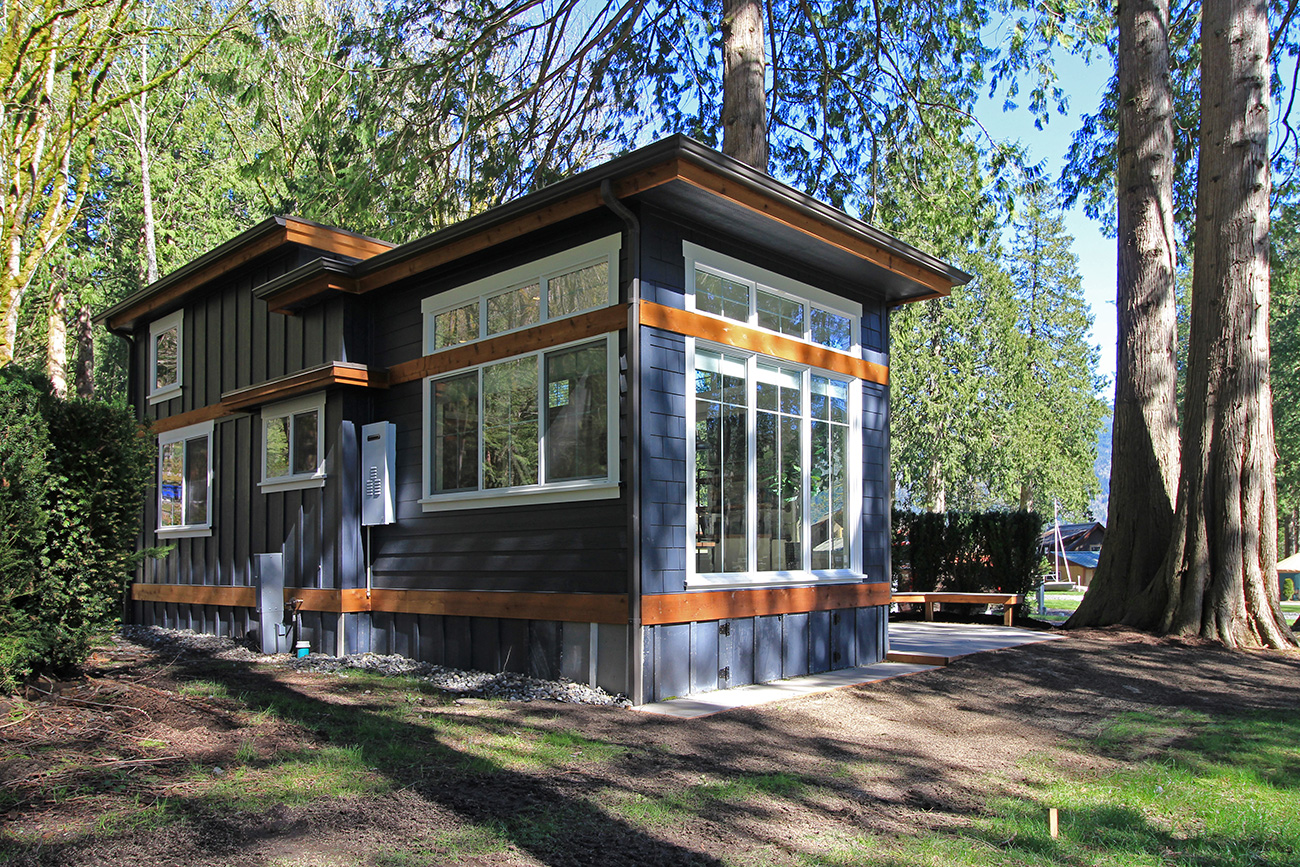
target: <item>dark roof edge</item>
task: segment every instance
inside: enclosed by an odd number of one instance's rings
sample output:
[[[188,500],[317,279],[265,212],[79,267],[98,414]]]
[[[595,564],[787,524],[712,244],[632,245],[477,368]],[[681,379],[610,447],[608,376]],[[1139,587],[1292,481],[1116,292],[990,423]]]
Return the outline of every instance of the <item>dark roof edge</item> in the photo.
[[[857,236],[871,244],[938,275],[958,286],[973,280],[971,275],[862,221],[796,190],[786,184],[735,159],[724,155],[685,135],[678,134],[660,140],[541,189],[458,222],[448,227],[357,263],[352,272],[359,278],[455,241],[481,232],[497,224],[598,187],[605,180],[615,180],[674,158],[687,158],[722,175]]]
[[[354,263],[345,259],[329,257],[320,257],[285,273],[253,288],[252,294],[261,300],[288,286],[295,285],[299,282],[321,274],[335,274],[351,278],[354,272]]]

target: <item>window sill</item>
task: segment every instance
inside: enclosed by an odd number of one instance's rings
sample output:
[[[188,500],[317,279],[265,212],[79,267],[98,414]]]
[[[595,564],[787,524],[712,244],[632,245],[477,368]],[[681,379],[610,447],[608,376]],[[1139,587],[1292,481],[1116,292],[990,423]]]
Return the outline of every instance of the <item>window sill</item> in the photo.
[[[547,485],[528,490],[498,491],[478,491],[444,494],[419,500],[423,511],[428,512],[569,502],[576,502],[617,498],[620,492],[620,483],[601,480],[594,482],[570,483],[566,485]]]
[[[159,528],[155,531],[158,539],[185,538],[209,537],[213,534],[210,526],[201,527],[193,526],[191,527],[179,527]]]
[[[165,402],[180,396],[183,388],[179,385],[178,385],[155,391],[150,394],[148,400],[150,406]]]
[[[785,586],[791,587],[838,584],[863,583],[869,581],[866,574],[849,570],[829,570],[822,572],[808,572],[726,573],[698,574],[691,575],[686,582],[687,589],[700,589],[713,588],[740,589],[760,587]]]
[[[316,475],[272,480],[260,482],[259,487],[262,493],[269,493],[301,489],[323,488],[327,477],[323,475]]]

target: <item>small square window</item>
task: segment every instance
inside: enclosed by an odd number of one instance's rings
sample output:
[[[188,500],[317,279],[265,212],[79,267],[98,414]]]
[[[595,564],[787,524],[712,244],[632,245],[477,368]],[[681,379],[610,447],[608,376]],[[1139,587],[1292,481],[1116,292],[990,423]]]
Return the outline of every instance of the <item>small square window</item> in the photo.
[[[164,433],[159,436],[158,483],[158,535],[171,537],[207,535],[211,532],[210,495],[212,472],[212,444],[213,422],[208,422]]]
[[[264,408],[262,412],[263,450],[263,469],[261,487],[264,492],[322,486],[324,482],[324,446],[322,434],[325,400],[323,394],[316,394]]]
[[[153,404],[179,396],[182,390],[183,378],[183,311],[178,311],[151,324],[150,329],[149,360],[149,402]]]
[[[477,340],[479,336],[479,303],[475,302],[437,314],[434,319],[434,343],[436,350]]]

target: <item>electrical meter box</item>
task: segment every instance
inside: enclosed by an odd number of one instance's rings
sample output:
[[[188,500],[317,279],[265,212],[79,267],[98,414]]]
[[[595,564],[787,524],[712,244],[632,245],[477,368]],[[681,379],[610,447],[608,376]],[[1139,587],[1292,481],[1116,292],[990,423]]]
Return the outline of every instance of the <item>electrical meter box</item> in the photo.
[[[394,523],[396,519],[395,498],[395,449],[396,425],[388,422],[377,422],[362,426],[362,505],[361,514],[363,526],[385,525]]]

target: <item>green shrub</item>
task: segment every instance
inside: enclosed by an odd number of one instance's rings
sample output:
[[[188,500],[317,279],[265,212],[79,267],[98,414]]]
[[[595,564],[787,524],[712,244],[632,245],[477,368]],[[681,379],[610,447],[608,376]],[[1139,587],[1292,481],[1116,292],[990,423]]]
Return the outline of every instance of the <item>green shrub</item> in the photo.
[[[0,512],[5,530],[0,543],[0,681],[10,685],[37,670],[63,670],[83,661],[95,636],[113,625],[121,608],[124,587],[141,555],[134,550],[144,492],[150,483],[155,447],[127,409],[88,401],[55,399],[34,384],[32,376],[8,367],[0,373]]]
[[[1281,598],[1284,600],[1289,600],[1295,595],[1296,591],[1295,585],[1293,579],[1288,577],[1282,581]]]

